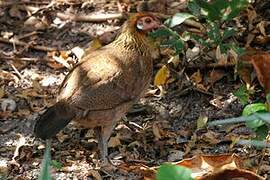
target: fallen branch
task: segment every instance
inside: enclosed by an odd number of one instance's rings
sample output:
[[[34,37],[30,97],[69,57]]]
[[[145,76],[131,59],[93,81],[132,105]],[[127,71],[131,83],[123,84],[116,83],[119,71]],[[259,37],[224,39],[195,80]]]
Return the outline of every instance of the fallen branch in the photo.
[[[4,7],[14,5],[16,4],[17,5],[31,4],[40,5],[45,5],[50,3],[50,1],[46,2],[42,1],[27,1],[29,2],[25,1],[26,2],[22,1],[0,1],[0,7]]]
[[[0,55],[0,59],[4,59],[14,61],[26,61],[31,62],[42,61],[42,60],[51,61],[49,60],[48,59],[44,57],[45,58],[37,58],[23,57],[14,57],[4,56]]]
[[[252,140],[245,140],[239,139],[241,140],[236,141],[236,144],[243,145],[253,146],[257,147],[266,148],[270,148],[270,143],[264,141]]]
[[[228,124],[233,124],[245,122],[251,121],[259,119],[270,124],[270,113],[266,112],[268,113],[255,113],[249,116],[243,116],[230,118],[219,120],[212,121],[208,123],[208,126],[225,125]]]
[[[21,41],[12,39],[8,39],[0,37],[0,42],[6,43],[13,44],[21,46],[27,46],[32,49],[43,51],[47,52],[50,51],[56,51],[57,49],[58,48],[54,48],[38,45],[32,45],[28,43]]]
[[[208,64],[201,64],[195,65],[197,64],[193,65],[194,64],[190,65],[186,65],[188,66],[185,68],[190,69],[207,69],[212,68],[210,69],[215,68],[231,68],[235,67],[236,63],[219,64],[217,64],[219,63],[212,63]]]
[[[90,15],[77,15],[71,14],[57,13],[56,16],[61,19],[64,20],[80,21],[89,22],[103,22],[108,20],[117,19],[122,19],[126,17],[121,13],[109,14]]]

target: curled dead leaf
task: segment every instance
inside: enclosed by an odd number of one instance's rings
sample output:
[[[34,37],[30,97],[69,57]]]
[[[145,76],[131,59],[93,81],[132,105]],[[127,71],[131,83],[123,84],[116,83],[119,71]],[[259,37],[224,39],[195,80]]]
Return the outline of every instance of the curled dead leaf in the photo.
[[[153,133],[154,135],[156,140],[157,140],[161,139],[161,132],[159,131],[161,131],[156,121],[155,124],[154,122],[152,127],[153,129]]]
[[[202,81],[202,76],[200,70],[198,70],[198,71],[192,74],[190,78],[195,84],[200,84]]]
[[[247,62],[251,62],[256,72],[257,77],[262,87],[264,87],[266,92],[269,93],[270,91],[270,75],[269,71],[270,65],[270,53],[262,52],[258,52],[251,55],[247,54],[247,55],[242,56],[242,61]]]
[[[212,86],[215,82],[216,82],[222,79],[225,75],[225,71],[223,70],[218,70],[214,69],[216,70],[211,71],[210,75],[209,80]]]
[[[163,65],[159,70],[155,76],[154,81],[154,85],[156,86],[160,86],[165,85],[169,77],[169,70],[166,65]]]
[[[122,144],[121,143],[118,137],[116,135],[115,137],[111,137],[108,143],[108,147],[113,147],[113,148],[118,146]]]
[[[220,46],[217,46],[216,53],[216,59],[218,60],[218,64],[227,64],[228,62],[227,63],[228,59],[228,55],[221,52]]]
[[[45,30],[49,26],[47,22],[36,17],[32,16],[30,17],[24,22],[24,26],[29,29],[31,28],[33,30]]]

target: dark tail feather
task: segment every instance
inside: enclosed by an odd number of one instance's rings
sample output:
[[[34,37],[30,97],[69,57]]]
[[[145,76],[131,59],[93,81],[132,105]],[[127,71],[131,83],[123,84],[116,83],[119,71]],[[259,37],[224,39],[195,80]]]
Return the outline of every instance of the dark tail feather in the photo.
[[[41,115],[37,121],[35,125],[34,132],[36,136],[44,140],[50,138],[54,136],[61,130],[75,117],[75,113],[73,109],[67,104],[63,102],[59,102],[47,109],[46,112]]]

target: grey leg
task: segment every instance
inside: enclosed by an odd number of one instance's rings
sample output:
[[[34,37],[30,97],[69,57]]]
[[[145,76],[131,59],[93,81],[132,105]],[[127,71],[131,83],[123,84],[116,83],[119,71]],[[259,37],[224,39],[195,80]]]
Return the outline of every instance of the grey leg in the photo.
[[[99,127],[95,128],[95,132],[97,137],[99,150],[100,152],[101,160],[106,164],[108,161],[108,141],[114,128],[116,124],[116,122],[115,121],[111,121],[113,122],[109,125],[103,127]]]
[[[97,137],[99,150],[100,152],[100,156],[101,160],[105,163],[107,162],[108,150],[107,146],[107,142],[104,136],[104,131],[102,127],[97,127],[96,129],[95,127],[95,132]]]

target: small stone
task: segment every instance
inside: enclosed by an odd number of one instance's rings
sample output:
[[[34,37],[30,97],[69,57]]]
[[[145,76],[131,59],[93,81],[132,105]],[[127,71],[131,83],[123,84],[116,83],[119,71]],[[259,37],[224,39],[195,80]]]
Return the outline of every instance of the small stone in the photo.
[[[169,162],[173,162],[178,160],[182,160],[183,158],[184,152],[183,152],[179,150],[171,150],[169,156],[168,155],[168,160]]]
[[[16,108],[16,102],[12,99],[4,99],[1,104],[1,107],[2,111],[5,111],[3,112],[8,111],[13,112]]]

